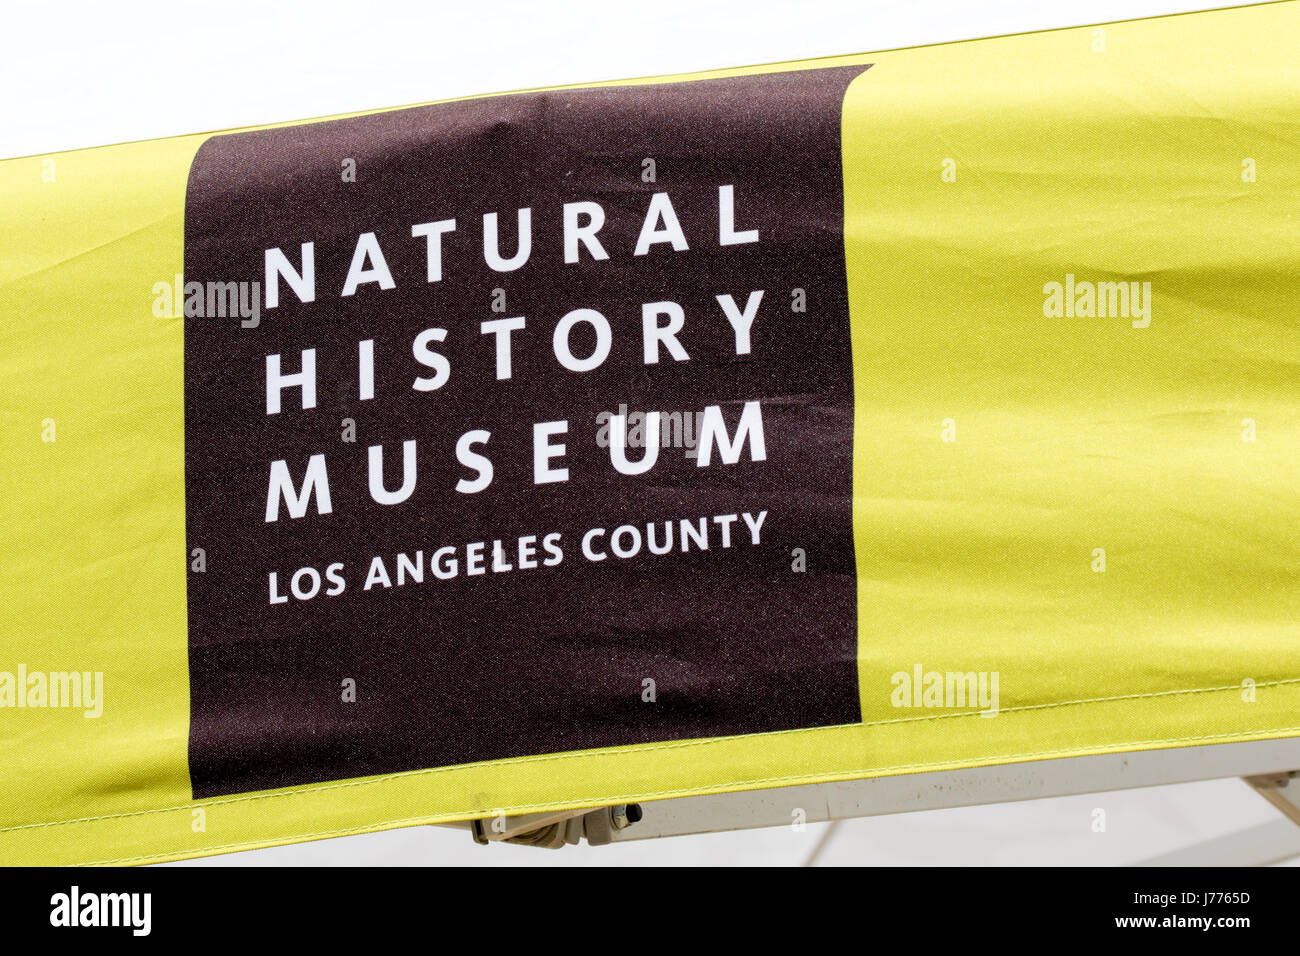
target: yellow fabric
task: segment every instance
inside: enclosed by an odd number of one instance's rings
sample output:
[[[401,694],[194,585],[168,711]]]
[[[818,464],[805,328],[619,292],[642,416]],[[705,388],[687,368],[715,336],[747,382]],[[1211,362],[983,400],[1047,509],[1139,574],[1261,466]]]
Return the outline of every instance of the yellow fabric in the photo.
[[[1300,376],[1300,241],[1295,210],[1300,209],[1300,7],[1284,3],[883,53],[667,78],[673,80],[868,62],[876,65],[852,84],[843,108],[846,238],[856,388],[854,510],[858,565],[861,725],[495,761],[193,802],[189,799],[181,319],[154,317],[152,286],[181,272],[186,175],[203,135],[0,162],[0,348],[3,516],[0,529],[0,668],[103,671],[107,706],[98,720],[74,710],[0,709],[0,861],[11,863],[146,862],[477,816],[1036,759],[1300,735]],[[923,669],[999,672],[1001,712],[894,707],[892,674]],[[1151,281],[1151,320],[1045,316],[1046,283],[1080,281]]]

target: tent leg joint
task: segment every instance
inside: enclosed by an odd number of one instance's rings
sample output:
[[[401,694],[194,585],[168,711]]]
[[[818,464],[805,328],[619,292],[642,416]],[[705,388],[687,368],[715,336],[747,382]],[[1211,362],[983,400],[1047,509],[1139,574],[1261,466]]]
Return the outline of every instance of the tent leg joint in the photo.
[[[503,813],[495,816],[471,821],[470,827],[474,842],[485,845],[495,841],[553,849],[580,843],[584,837],[589,845],[603,845],[613,842],[615,832],[628,828],[641,819],[641,807],[637,804],[621,804],[610,807],[510,816]]]

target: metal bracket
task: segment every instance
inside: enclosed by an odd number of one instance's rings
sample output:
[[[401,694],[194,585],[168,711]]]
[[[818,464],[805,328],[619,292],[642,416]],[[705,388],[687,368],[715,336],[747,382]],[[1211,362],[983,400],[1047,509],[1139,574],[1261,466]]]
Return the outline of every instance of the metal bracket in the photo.
[[[579,844],[584,836],[590,845],[605,845],[613,842],[615,833],[633,825],[643,817],[639,804],[621,804],[616,806],[587,810],[566,811],[513,816],[503,815],[469,821],[474,842],[484,845],[494,842],[503,842],[552,849]]]

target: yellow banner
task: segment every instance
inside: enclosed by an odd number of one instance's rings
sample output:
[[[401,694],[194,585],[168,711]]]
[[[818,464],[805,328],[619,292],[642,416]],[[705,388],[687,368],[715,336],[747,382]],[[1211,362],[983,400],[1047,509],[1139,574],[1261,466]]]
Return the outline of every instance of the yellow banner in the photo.
[[[1078,755],[1292,736],[1300,734],[1300,298],[1299,7],[1281,3],[904,50],[478,99],[0,162],[0,297],[4,505],[0,559],[0,862],[143,863],[450,820]]]

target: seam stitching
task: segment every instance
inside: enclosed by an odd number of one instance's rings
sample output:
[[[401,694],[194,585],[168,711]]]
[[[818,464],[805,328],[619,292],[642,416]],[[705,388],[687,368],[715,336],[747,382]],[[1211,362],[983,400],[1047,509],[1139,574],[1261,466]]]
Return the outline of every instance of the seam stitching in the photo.
[[[425,768],[358,779],[311,785],[304,787],[209,800],[197,800],[188,804],[119,813],[0,827],[0,834],[18,831],[191,810],[196,806],[209,807],[280,798],[361,786],[375,786],[392,780],[464,770],[474,764],[462,764],[445,767]],[[738,740],[750,734],[730,737],[644,745],[512,758],[482,763],[494,767],[508,766],[523,763],[540,763],[564,759],[595,759],[635,752],[650,753],[715,745],[720,740]],[[1000,708],[999,714],[1114,701],[1240,690],[1239,684],[1213,687],[1165,691]],[[837,725],[832,726],[840,728],[868,727],[957,718],[982,718],[978,710]],[[772,732],[761,736],[786,736],[826,731],[833,727],[814,727]],[[1256,688],[1300,683],[1299,677],[1256,683]],[[1163,738],[1169,742],[1202,738]]]
[[[453,817],[479,811],[468,810],[387,820],[382,823],[342,829],[307,831],[284,838],[280,837],[214,846],[202,846],[195,848],[199,853],[253,847],[268,848],[310,839],[334,837],[380,831],[427,823],[454,822]],[[862,774],[886,771],[919,770],[929,767],[951,766],[954,760],[866,768],[827,774],[812,774],[748,779],[740,783],[747,785],[797,782],[802,780],[819,779],[829,782],[857,778]],[[974,766],[988,766],[1000,761],[1023,757],[1042,757],[1097,752],[1095,747],[1077,748],[995,755]],[[708,795],[716,792],[706,786],[679,790],[645,791],[608,799],[618,802],[656,797],[664,798],[694,794]],[[1243,736],[1240,732],[1123,742],[1116,747],[1129,747],[1153,744],[1197,741]],[[81,864],[87,866],[108,866],[176,858],[177,851],[148,855],[90,862]],[[523,804],[507,808],[516,811],[532,811],[544,808],[566,809],[591,806],[593,801],[589,799],[549,803]],[[1268,735],[1300,730],[1300,725],[1261,730],[1253,733]],[[1124,751],[1108,750],[1101,753],[1116,753]]]

